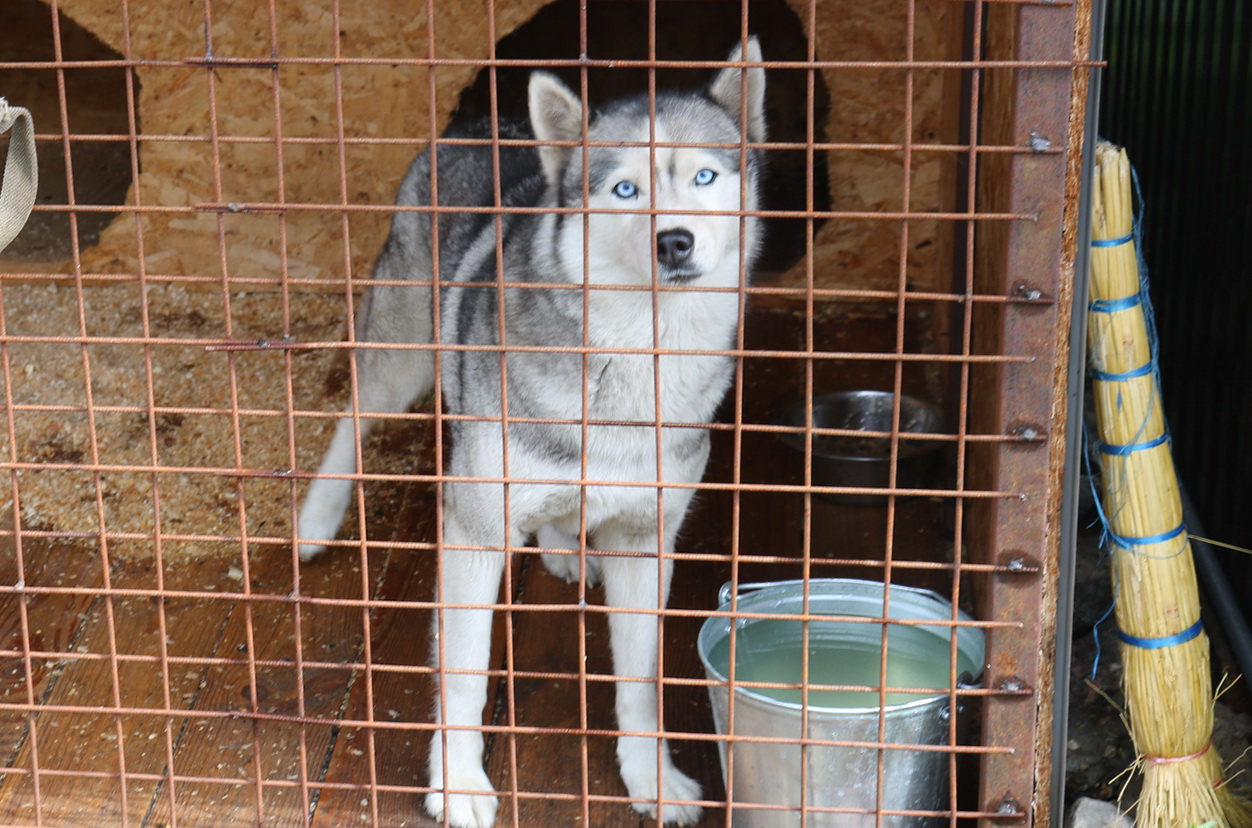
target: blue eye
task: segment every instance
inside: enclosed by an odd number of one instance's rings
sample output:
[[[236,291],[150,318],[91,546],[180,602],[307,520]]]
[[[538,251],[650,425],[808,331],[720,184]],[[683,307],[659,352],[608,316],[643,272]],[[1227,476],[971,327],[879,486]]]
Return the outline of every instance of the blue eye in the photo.
[[[630,199],[635,197],[638,192],[636,185],[629,181],[624,180],[617,183],[611,192],[616,196],[623,199]]]
[[[703,186],[711,183],[717,178],[717,173],[710,169],[705,168],[700,170],[696,175],[694,180],[697,185]]]

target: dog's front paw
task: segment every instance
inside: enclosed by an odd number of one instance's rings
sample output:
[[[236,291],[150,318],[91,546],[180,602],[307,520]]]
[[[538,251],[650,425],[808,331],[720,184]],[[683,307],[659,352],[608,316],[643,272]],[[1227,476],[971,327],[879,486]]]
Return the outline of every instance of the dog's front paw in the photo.
[[[442,823],[444,819],[446,806],[446,824],[459,828],[490,828],[494,823],[498,805],[497,798],[493,795],[494,789],[484,771],[480,768],[473,773],[452,773],[445,789],[451,791],[482,791],[478,794],[431,792],[426,796],[426,807],[431,816]],[[442,783],[434,782],[433,786],[440,787]]]
[[[701,786],[682,772],[667,758],[662,772],[662,790],[659,798],[665,802],[662,808],[662,819],[665,824],[692,825],[700,820],[702,809],[699,805],[683,803],[701,798]],[[654,755],[651,762],[641,763],[635,768],[621,767],[621,774],[629,794],[633,798],[647,801],[632,803],[635,810],[651,818],[656,818],[658,793],[656,766]]]

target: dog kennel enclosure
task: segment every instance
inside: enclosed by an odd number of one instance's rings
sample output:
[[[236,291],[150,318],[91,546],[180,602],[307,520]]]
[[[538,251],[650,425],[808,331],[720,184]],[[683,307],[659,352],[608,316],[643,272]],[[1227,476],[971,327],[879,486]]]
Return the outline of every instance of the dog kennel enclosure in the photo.
[[[0,257],[0,363],[6,515],[0,545],[0,822],[19,825],[422,825],[434,671],[430,666],[444,427],[436,400],[394,418],[363,444],[352,513],[327,557],[302,565],[294,551],[296,509],[336,423],[357,393],[347,334],[386,231],[396,187],[407,166],[454,118],[524,116],[525,78],[536,67],[557,73],[587,102],[706,83],[735,44],[757,35],[767,71],[768,174],[759,211],[768,236],[756,274],[742,286],[734,384],[710,429],[714,453],[678,544],[670,604],[659,612],[661,726],[679,766],[702,784],[703,826],[731,824],[718,753],[735,739],[715,732],[696,640],[724,585],[850,577],[936,591],[987,637],[981,683],[946,690],[953,710],[941,746],[948,791],[935,809],[896,815],[885,805],[829,811],[861,826],[908,818],[1013,825],[1047,824],[1051,816],[1055,649],[1070,338],[1092,8],[1083,0],[602,0],[341,3],[337,0],[9,0],[0,11],[0,95],[34,112],[43,187],[28,229]],[[530,548],[514,548],[497,608],[484,761],[501,802],[496,824],[640,824],[614,762],[613,678],[601,591],[552,579]],[[939,449],[922,482],[903,486],[900,417],[883,429],[890,475],[883,485],[822,480],[815,454],[821,438],[850,437],[779,419],[831,392],[869,389],[931,401],[946,422],[924,436]],[[857,741],[880,757],[909,745]],[[828,815],[799,808],[796,826]]]

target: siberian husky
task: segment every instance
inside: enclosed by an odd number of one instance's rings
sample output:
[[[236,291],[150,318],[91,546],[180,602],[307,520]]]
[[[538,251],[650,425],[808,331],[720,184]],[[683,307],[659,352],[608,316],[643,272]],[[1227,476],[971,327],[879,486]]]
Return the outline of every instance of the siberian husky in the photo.
[[[656,94],[653,121],[647,96],[617,101],[592,117],[584,145],[581,99],[553,75],[536,70],[528,84],[529,124],[500,124],[500,137],[538,140],[539,146],[506,142],[498,147],[500,209],[496,209],[490,125],[450,131],[446,136],[480,141],[438,145],[438,202],[443,208],[474,207],[476,212],[440,212],[436,240],[430,212],[399,212],[375,268],[375,278],[398,283],[371,287],[361,310],[358,342],[439,344],[443,400],[453,441],[446,482],[438,600],[453,607],[435,614],[436,659],[444,658],[434,715],[450,726],[433,737],[427,809],[453,826],[486,828],[494,823],[498,803],[482,766],[484,738],[478,727],[486,700],[492,621],[507,550],[535,539],[551,572],[577,581],[582,519],[596,556],[587,557],[584,576],[605,586],[608,614],[615,676],[637,679],[616,686],[616,716],[622,735],[616,747],[623,781],[638,810],[672,822],[687,825],[699,819],[699,786],[674,766],[667,745],[657,754],[657,667],[657,616],[668,593],[675,539],[709,455],[708,424],[731,382],[733,359],[719,353],[736,345],[739,288],[757,253],[759,152],[750,149],[741,162],[740,141],[763,142],[765,71],[760,67],[726,67],[700,92]],[[404,410],[434,387],[434,350],[370,348],[356,350],[362,435],[377,418]],[[298,517],[299,556],[311,560],[336,534],[352,494],[357,440],[352,418],[342,418]],[[417,157],[399,188],[399,206],[431,204],[430,152]],[[432,263],[438,251],[440,338],[433,338]],[[760,64],[761,51],[754,38],[747,44],[746,62]],[[746,53],[738,46],[728,60],[742,64]]]

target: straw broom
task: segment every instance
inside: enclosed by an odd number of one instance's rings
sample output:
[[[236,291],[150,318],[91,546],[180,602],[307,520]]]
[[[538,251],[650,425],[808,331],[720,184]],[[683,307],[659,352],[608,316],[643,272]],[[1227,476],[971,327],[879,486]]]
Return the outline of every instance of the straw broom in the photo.
[[[1136,816],[1137,828],[1188,828],[1212,823],[1233,828],[1252,828],[1252,804],[1235,796],[1224,782],[1221,760],[1212,744],[1213,700],[1208,640],[1201,627],[1198,589],[1189,542],[1185,531],[1176,473],[1165,431],[1145,294],[1142,298],[1133,227],[1130,165],[1124,150],[1104,142],[1098,147],[1093,202],[1089,346],[1103,467],[1104,511],[1109,529],[1127,712],[1144,784]]]

